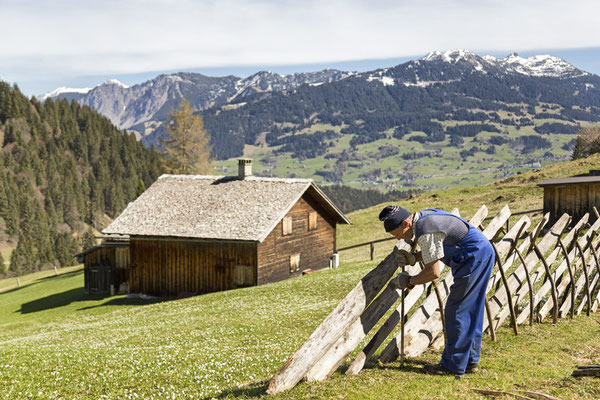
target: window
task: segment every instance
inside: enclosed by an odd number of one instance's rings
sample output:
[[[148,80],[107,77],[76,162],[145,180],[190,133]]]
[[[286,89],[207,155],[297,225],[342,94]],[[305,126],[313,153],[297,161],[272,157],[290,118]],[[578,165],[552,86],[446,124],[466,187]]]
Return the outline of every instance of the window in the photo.
[[[250,286],[254,284],[253,277],[253,269],[251,265],[234,265],[234,283],[236,287]]]
[[[283,218],[283,224],[282,222],[283,229],[283,233],[282,231],[283,236],[290,235],[292,234],[292,218],[291,216],[287,216]]]
[[[294,254],[290,256],[290,273],[293,273],[299,271],[300,267],[300,254]]]
[[[309,212],[308,217],[308,230],[313,230],[317,229],[317,212],[316,212],[312,211],[314,212]]]

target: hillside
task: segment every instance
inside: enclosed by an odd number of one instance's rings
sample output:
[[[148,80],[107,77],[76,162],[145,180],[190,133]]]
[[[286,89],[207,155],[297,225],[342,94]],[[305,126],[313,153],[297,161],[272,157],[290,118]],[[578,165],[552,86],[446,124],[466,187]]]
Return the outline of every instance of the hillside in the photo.
[[[59,276],[40,279],[20,289],[13,288],[0,293],[0,385],[6,398],[17,399],[32,398],[156,398],[251,398],[263,396],[268,380],[362,276],[372,269],[386,252],[382,245],[374,262],[350,261],[366,257],[358,250],[341,254],[341,268],[327,270],[274,284],[205,295],[173,301],[93,297],[83,293],[83,271],[75,269]],[[384,368],[372,363],[358,376],[348,377],[336,373],[330,381],[303,384],[273,399],[325,398],[480,399],[488,398],[471,392],[474,387],[509,391],[528,390],[546,393],[564,399],[587,399],[600,397],[600,386],[596,378],[571,378],[575,365],[600,362],[600,346],[597,340],[599,317],[595,315],[560,321],[554,326],[549,323],[521,326],[519,336],[514,336],[508,328],[500,328],[496,343],[484,336],[482,364],[490,371],[487,375],[474,375],[458,381],[451,377],[428,377],[420,373],[421,364],[439,359],[440,351],[429,351],[421,357],[410,359],[403,368],[397,361]],[[481,187],[419,194],[401,204],[411,209],[433,206],[449,209],[459,205],[463,216],[469,216],[482,204],[487,204],[491,215],[507,203],[514,212],[538,209],[541,203],[541,190],[535,183],[548,178],[585,173],[600,164],[600,154],[587,159],[564,163],[535,172],[526,173]],[[341,247],[385,236],[377,217],[380,205],[350,214],[353,224],[340,230],[338,242]]]
[[[0,276],[6,273],[19,275],[55,266],[73,265],[75,261],[73,257],[80,249],[94,244],[94,229],[103,228],[109,220],[119,214],[144,186],[150,185],[163,170],[158,154],[138,143],[133,135],[125,134],[114,127],[109,120],[87,107],[64,100],[40,102],[34,99],[28,99],[16,88],[0,81],[0,249],[3,260],[0,264]],[[10,271],[4,270],[10,260]]]

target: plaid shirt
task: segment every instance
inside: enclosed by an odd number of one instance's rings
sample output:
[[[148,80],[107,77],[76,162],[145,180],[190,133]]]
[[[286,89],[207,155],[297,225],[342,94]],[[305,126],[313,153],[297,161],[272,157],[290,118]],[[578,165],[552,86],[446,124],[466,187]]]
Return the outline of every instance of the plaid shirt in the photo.
[[[444,255],[443,245],[443,241],[445,238],[445,234],[442,232],[436,232],[432,233],[424,234],[419,237],[417,241],[421,249],[422,257],[424,264],[428,264],[437,260],[441,259]],[[413,226],[420,217],[421,216],[419,212],[415,212],[413,220]]]

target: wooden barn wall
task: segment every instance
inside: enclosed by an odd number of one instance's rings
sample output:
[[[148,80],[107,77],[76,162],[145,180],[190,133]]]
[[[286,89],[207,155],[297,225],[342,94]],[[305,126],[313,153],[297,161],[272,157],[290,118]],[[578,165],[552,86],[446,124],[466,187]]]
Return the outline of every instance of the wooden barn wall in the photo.
[[[115,247],[107,246],[97,248],[84,255],[84,286],[87,293],[100,293],[109,294],[111,284],[116,292],[121,284],[129,280],[129,251],[128,247]]]
[[[282,222],[280,222],[264,241],[258,245],[258,278],[257,285],[279,281],[302,274],[302,270],[309,269],[317,270],[329,267],[329,258],[334,253],[336,245],[336,223],[311,196],[306,194],[294,205],[287,215],[292,217],[292,234],[288,236],[283,236]],[[300,254],[300,265],[298,271],[290,273],[290,256],[294,254]],[[308,214],[313,211],[317,211],[317,229],[308,231]]]
[[[234,265],[251,265],[253,272],[253,281],[256,282],[256,243],[214,242],[193,241],[137,239],[131,237],[130,244],[130,252],[132,265],[130,275],[130,293],[143,293],[162,297],[175,296],[181,293],[205,293],[231,289],[235,288],[234,281]]]
[[[578,220],[586,213],[590,212],[590,222],[595,221],[596,217],[593,211],[593,206],[600,207],[600,183],[592,184],[578,184],[560,185],[544,186],[544,212],[550,212],[550,223],[558,220],[563,213],[567,213],[572,216],[574,221]]]

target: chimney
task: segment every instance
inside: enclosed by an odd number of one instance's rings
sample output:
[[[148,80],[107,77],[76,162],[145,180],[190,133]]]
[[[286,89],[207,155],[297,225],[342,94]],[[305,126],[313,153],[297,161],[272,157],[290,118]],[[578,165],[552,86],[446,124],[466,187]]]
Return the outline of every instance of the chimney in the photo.
[[[252,161],[253,160],[249,159],[240,158],[239,160],[238,158],[238,178],[241,180],[245,179],[245,177],[252,176]]]

